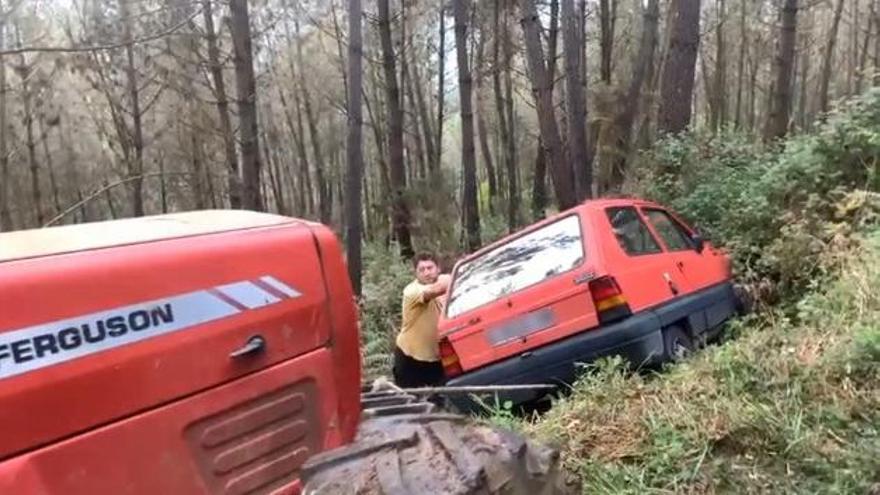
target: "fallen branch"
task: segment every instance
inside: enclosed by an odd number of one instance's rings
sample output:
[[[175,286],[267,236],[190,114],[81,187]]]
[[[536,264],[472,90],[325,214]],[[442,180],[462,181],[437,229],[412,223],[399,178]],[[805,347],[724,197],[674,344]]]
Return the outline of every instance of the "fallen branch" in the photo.
[[[179,23],[162,32],[124,42],[102,45],[79,47],[23,47],[0,51],[0,56],[12,55],[28,53],[77,53],[105,51],[123,48],[129,45],[141,44],[160,39],[173,34],[185,26],[198,15],[202,13],[200,9]]]

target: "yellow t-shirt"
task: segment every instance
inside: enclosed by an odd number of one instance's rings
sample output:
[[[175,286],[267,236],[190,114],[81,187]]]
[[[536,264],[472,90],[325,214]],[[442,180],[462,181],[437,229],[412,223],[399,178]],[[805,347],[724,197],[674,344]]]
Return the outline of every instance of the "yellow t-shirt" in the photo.
[[[442,306],[442,296],[428,301],[424,301],[424,293],[430,286],[414,281],[403,290],[402,309],[402,327],[396,339],[397,346],[407,355],[417,360],[430,362],[439,360],[437,325]]]

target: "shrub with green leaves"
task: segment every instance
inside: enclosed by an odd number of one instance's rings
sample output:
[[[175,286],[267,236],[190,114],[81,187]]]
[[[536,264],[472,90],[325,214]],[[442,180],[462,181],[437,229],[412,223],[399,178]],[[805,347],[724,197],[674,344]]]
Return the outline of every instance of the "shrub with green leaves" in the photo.
[[[751,285],[757,294],[770,303],[781,298],[795,298],[823,273],[822,255],[830,245],[844,243],[851,233],[876,222],[880,204],[876,192],[880,190],[880,89],[876,88],[838,108],[815,133],[792,137],[784,142],[765,147],[744,134],[728,131],[716,135],[684,134],[661,141],[643,156],[635,189],[642,195],[669,205],[701,228],[707,237],[726,248],[733,254],[738,278]]]

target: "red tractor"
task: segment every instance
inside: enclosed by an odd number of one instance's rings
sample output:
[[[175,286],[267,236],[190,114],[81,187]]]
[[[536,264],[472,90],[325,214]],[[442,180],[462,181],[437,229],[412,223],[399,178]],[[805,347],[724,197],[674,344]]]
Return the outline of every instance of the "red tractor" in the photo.
[[[330,230],[322,225],[280,216],[242,211],[202,211],[0,234],[0,494],[141,494],[434,493],[562,493],[574,488],[562,484],[557,452],[507,432],[474,424],[459,416],[431,411],[431,405],[394,390],[367,393],[362,399],[358,319],[340,245]]]

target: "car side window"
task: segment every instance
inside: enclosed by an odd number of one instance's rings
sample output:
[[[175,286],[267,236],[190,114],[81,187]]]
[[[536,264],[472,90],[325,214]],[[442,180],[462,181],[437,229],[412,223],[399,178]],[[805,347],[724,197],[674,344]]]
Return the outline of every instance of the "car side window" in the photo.
[[[682,251],[694,249],[694,245],[691,239],[689,231],[665,211],[653,209],[643,209],[644,213],[670,251]]]
[[[634,207],[617,207],[606,209],[606,213],[616,237],[622,249],[631,256],[660,253],[662,250]]]

